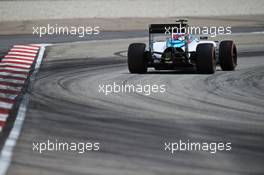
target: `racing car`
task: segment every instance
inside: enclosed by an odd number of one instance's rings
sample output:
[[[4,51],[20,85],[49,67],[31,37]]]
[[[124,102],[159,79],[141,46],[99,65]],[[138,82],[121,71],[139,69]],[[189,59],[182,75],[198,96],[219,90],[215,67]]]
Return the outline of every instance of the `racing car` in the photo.
[[[211,74],[215,73],[216,65],[220,65],[221,69],[225,71],[234,71],[237,65],[237,50],[234,41],[230,40],[225,40],[220,42],[216,41],[211,41],[205,36],[201,36],[193,35],[183,30],[189,27],[187,19],[181,19],[172,24],[149,24],[149,39],[148,50],[145,43],[133,43],[129,45],[128,52],[128,68],[130,73],[137,73],[142,74],[147,73],[148,68],[152,66],[156,70],[165,70],[190,69],[196,70],[197,73],[206,74]]]

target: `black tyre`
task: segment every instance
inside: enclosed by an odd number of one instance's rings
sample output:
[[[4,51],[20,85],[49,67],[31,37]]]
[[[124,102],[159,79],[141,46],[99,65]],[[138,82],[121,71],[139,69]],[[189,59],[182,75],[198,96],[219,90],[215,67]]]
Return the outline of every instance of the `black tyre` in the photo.
[[[196,61],[196,65],[197,71],[198,73],[207,74],[212,74],[215,72],[216,66],[215,52],[215,48],[213,44],[209,43],[202,43],[197,46],[196,53],[197,54]]]
[[[233,41],[229,40],[225,41],[222,41],[219,46],[219,62],[222,70],[226,71],[230,71],[235,70],[235,68],[237,65],[237,51],[236,46]]]
[[[145,50],[146,44],[142,43],[132,43],[134,44],[130,44],[128,50],[128,68],[130,73],[138,73],[142,74],[147,72],[147,64],[148,60],[145,57]]]

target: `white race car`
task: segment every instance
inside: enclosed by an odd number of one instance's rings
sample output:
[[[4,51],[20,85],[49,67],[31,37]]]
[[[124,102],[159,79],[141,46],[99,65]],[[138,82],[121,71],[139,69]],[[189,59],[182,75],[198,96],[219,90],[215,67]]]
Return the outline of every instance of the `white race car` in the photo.
[[[222,70],[234,70],[237,65],[237,51],[235,43],[230,40],[221,41],[219,45],[218,42],[212,41],[207,40],[207,37],[196,37],[193,35],[179,31],[177,33],[171,32],[167,29],[174,29],[178,28],[188,27],[187,20],[179,20],[174,24],[151,24],[149,28],[149,48],[150,49],[146,50],[146,43],[133,43],[129,45],[128,52],[128,68],[131,73],[146,73],[148,68],[149,67],[153,67],[157,70],[168,70],[183,69],[189,68],[194,69],[199,73],[211,74],[215,72],[217,63],[221,65]]]

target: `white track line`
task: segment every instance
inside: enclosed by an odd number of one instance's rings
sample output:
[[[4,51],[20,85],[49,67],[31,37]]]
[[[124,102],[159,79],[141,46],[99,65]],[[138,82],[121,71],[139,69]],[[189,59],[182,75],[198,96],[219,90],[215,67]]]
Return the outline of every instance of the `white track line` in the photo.
[[[1,167],[0,171],[0,175],[5,175],[9,166],[11,162],[12,154],[14,148],[16,144],[16,142],[20,134],[25,116],[29,99],[29,95],[27,94],[26,93],[19,107],[16,119],[14,123],[14,125],[7,139],[1,152],[0,159],[0,167]]]
[[[16,119],[14,123],[14,125],[2,149],[0,156],[0,175],[5,175],[10,165],[12,158],[13,152],[14,146],[15,148],[16,143],[21,131],[25,117],[28,104],[29,100],[29,95],[27,92],[23,97],[23,98],[19,107]],[[35,67],[32,75],[30,79],[30,84],[36,77],[36,75],[40,67],[43,57],[45,49],[45,46],[42,46],[40,49],[38,57],[36,61]]]

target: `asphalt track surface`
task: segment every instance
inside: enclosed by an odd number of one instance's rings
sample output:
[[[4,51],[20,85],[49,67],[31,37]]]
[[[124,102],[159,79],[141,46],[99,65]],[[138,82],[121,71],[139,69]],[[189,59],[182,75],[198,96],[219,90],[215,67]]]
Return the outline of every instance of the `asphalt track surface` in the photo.
[[[100,41],[96,52],[97,58],[62,58],[58,59],[47,56],[44,61],[33,88],[24,127],[15,149],[12,163],[7,175],[66,174],[117,175],[181,175],[185,174],[200,175],[245,175],[261,175],[264,171],[264,120],[264,69],[263,52],[250,52],[253,46],[247,45],[248,51],[240,54],[238,67],[236,71],[218,71],[213,75],[199,75],[191,71],[181,71],[159,72],[151,70],[146,75],[129,74],[127,68],[125,57],[119,55],[121,50],[114,48],[109,56],[99,49],[115,44],[113,40],[102,42],[105,47],[100,47]],[[74,152],[45,152],[41,154],[32,151],[32,142],[39,141],[46,141],[47,139],[71,142],[100,142],[100,151],[81,154]],[[177,152],[172,155],[164,150],[164,141],[176,142],[182,139],[197,142],[232,142],[232,151],[213,154],[203,151]],[[113,94],[106,96],[98,92],[98,85],[115,82],[121,84],[166,84],[166,93],[153,94],[148,96],[136,93],[125,93]]]
[[[115,39],[128,38],[143,37],[148,36],[148,31],[146,30],[139,30],[135,31],[131,30],[133,31],[101,31],[99,35],[86,35],[86,37],[82,37],[57,35],[44,35],[43,37],[39,37],[38,35],[27,34],[13,35],[0,35],[0,52],[5,51],[6,51],[8,47],[12,47],[12,45],[19,44],[30,44],[35,43],[33,44],[44,43],[50,43],[48,44],[57,43],[74,42],[78,41],[97,40]],[[246,26],[242,27],[240,26],[238,27],[233,27],[232,30],[233,33],[237,33],[254,32],[264,31],[264,27],[262,26]]]

